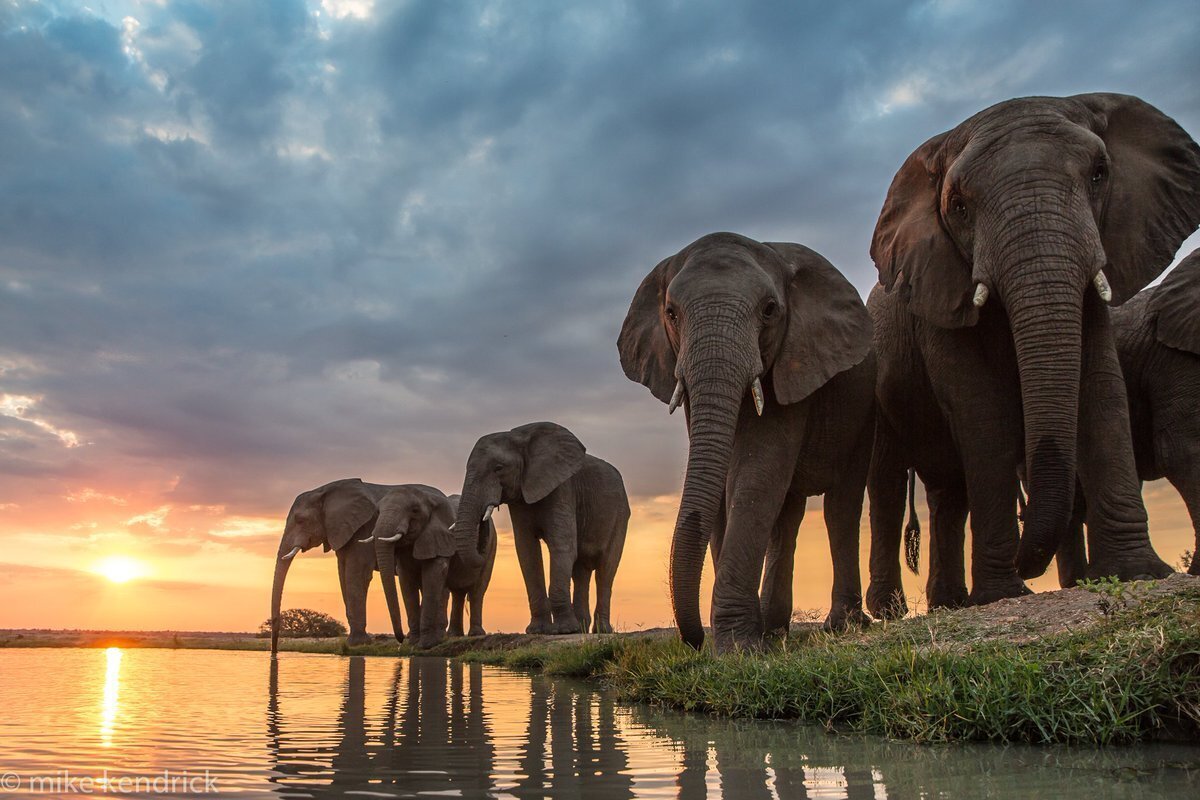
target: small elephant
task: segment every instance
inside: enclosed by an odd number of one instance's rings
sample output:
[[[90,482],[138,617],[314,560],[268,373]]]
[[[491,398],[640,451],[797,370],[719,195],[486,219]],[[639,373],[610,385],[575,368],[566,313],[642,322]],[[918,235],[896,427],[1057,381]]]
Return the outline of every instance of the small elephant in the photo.
[[[481,437],[470,454],[454,529],[459,554],[468,565],[480,561],[478,530],[500,504],[508,504],[519,563],[527,591],[531,616],[528,633],[568,634],[587,631],[612,633],[610,610],[612,586],[623,549],[630,510],[621,474],[612,465],[585,452],[584,445],[566,428],[551,422],[537,422]],[[547,596],[540,541],[546,542],[550,558],[550,588]],[[597,593],[594,621],[589,611],[589,585],[594,572]]]
[[[1129,429],[1129,411],[1107,304],[1121,305],[1157,276],[1200,222],[1200,146],[1172,119],[1138,98],[1114,94],[1088,94],[1069,97],[1028,97],[998,103],[917,148],[896,173],[878,219],[870,251],[881,280],[869,299],[879,360],[880,419],[870,482],[872,549],[868,609],[886,617],[904,612],[898,558],[907,468],[914,467],[930,492],[935,572],[945,577],[930,604],[963,603],[961,532],[969,513],[973,537],[971,602],[980,603],[1028,592],[1021,579],[1043,574],[1069,528],[1077,473],[1089,506],[1089,549],[1094,573],[1129,579],[1171,572],[1151,547]],[[1018,471],[1023,467],[1031,494],[1022,534],[1017,525]]]
[[[710,536],[716,572],[711,615],[717,650],[760,646],[764,632],[786,631],[792,612],[792,580],[795,543],[808,496],[824,494],[824,512],[834,564],[832,603],[826,626],[833,629],[864,622],[858,564],[859,526],[873,434],[875,369],[870,319],[856,290],[832,264],[811,249],[792,243],[761,243],[736,234],[714,232],[659,263],[642,282],[633,299],[617,344],[626,376],[644,385],[673,412],[682,402],[687,418],[689,449],[686,474],[670,555],[670,590],[675,619],[684,641],[698,649],[704,638],[699,609],[699,580]]]
[[[320,545],[327,552],[332,549],[337,557],[339,582],[349,625],[348,643],[355,645],[368,643],[372,639],[366,632],[366,604],[367,592],[376,564],[374,547],[358,540],[367,535],[374,525],[380,500],[396,486],[365,483],[360,479],[352,478],[335,481],[302,493],[296,497],[289,512],[278,551],[273,580],[271,618],[271,652],[277,652],[280,607],[284,583],[293,558],[299,553]]]
[[[483,635],[483,599],[491,577],[496,551],[496,530],[490,521],[481,526],[478,547],[485,557],[480,568],[468,567],[458,555],[451,527],[458,511],[458,495],[447,496],[433,487],[411,484],[396,487],[380,500],[378,518],[368,541],[373,541],[395,637],[400,642],[405,641],[396,586],[396,576],[398,572],[412,635],[419,647],[429,648],[444,640],[447,632],[447,601],[453,595],[453,604],[449,622],[449,635],[463,636],[464,601],[470,597],[470,636]]]

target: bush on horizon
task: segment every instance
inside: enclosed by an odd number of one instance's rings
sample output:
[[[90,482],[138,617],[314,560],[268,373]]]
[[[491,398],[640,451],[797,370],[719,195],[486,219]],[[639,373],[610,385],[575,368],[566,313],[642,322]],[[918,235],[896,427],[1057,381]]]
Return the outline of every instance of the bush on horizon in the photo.
[[[324,638],[344,636],[347,632],[346,626],[338,620],[325,613],[310,609],[284,609],[280,614],[279,635],[284,638]],[[258,633],[260,637],[271,635],[271,621],[269,617],[260,625]]]

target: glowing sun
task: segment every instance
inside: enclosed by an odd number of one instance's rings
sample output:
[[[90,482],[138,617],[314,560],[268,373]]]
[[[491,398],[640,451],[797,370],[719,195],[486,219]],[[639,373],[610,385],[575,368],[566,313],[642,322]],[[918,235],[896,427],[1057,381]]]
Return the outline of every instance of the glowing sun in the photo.
[[[146,574],[147,570],[143,564],[131,558],[123,556],[110,556],[96,563],[92,571],[114,583],[122,584]]]

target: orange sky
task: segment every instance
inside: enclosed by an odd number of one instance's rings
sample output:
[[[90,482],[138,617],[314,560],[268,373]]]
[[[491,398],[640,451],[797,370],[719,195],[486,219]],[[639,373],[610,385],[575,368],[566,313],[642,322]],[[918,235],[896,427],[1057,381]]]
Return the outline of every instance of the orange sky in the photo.
[[[62,497],[34,504],[8,503],[0,510],[0,537],[10,545],[0,568],[0,628],[252,630],[268,615],[272,564],[286,506],[273,515],[248,517],[230,515],[219,505],[162,505],[142,502],[138,493],[111,487],[83,487]],[[625,552],[614,592],[613,624],[625,630],[669,624],[671,617],[666,584],[666,561],[678,496],[635,498]],[[486,603],[485,624],[492,631],[521,631],[529,619],[506,512],[496,514],[502,542]],[[827,608],[831,568],[818,501],[812,501],[801,532],[796,563],[795,606],[802,609]],[[289,577],[283,606],[317,608],[344,620],[333,555],[314,550],[299,557]],[[1192,548],[1193,534],[1182,500],[1169,484],[1157,481],[1145,487],[1155,546],[1162,558],[1175,565],[1182,550]],[[120,585],[92,572],[106,557],[126,556],[145,566],[146,574]],[[386,632],[386,608],[376,581],[368,610],[369,630]],[[925,578],[906,574],[906,589],[917,598]],[[1030,585],[1038,589],[1054,588],[1053,570]],[[863,515],[863,574],[866,581],[867,525]],[[711,571],[706,565],[703,608],[707,608]]]

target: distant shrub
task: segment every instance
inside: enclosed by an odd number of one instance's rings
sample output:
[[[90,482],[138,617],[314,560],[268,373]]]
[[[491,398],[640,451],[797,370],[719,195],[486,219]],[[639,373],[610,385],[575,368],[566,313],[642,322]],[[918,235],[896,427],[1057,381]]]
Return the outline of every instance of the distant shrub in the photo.
[[[348,629],[338,620],[325,613],[309,609],[288,609],[281,612],[280,616],[279,635],[285,638],[316,637],[320,638],[344,636]],[[259,636],[269,636],[271,631],[271,621],[268,617],[259,628]]]
[[[1191,549],[1186,549],[1181,553],[1178,565],[1180,572],[1188,572],[1192,565],[1195,554]]]

